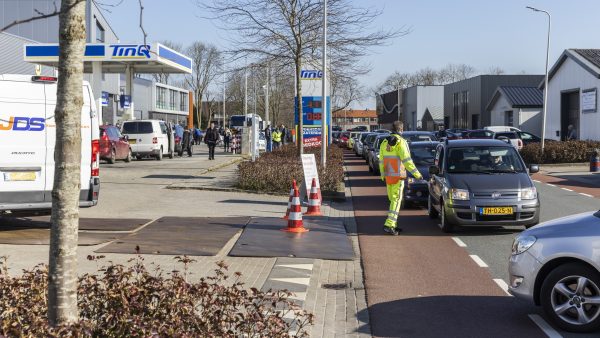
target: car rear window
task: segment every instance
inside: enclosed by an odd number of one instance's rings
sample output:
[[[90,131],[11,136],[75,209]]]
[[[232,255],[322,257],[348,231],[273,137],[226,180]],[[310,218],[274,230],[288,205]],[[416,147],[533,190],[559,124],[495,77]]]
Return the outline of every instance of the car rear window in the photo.
[[[510,139],[517,139],[519,138],[517,134],[518,133],[512,132],[499,132],[501,133],[496,133],[495,137],[497,138],[500,137],[506,137]]]
[[[435,156],[436,152],[436,147],[432,145],[430,146],[414,146],[410,148],[411,153],[411,157],[415,165],[425,166],[428,165],[434,165]]]
[[[152,122],[127,122],[123,124],[123,133],[128,134],[148,134],[153,133],[153,131]]]

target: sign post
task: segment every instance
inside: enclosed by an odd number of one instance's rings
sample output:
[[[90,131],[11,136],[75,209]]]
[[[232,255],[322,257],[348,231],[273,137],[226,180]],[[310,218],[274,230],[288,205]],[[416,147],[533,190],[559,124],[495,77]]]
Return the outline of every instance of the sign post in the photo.
[[[320,184],[315,156],[314,154],[303,154],[301,158],[303,167],[304,177],[304,184],[305,188],[306,198],[308,198],[310,191],[313,178],[315,178],[317,183],[317,187],[320,187]]]

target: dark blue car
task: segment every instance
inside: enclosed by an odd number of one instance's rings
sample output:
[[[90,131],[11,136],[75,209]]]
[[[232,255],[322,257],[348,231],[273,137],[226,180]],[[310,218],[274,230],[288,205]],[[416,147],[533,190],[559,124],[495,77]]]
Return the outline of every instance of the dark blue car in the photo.
[[[417,180],[408,173],[408,176],[404,186],[403,201],[405,206],[412,204],[426,204],[429,196],[428,188],[429,172],[429,167],[434,165],[436,149],[438,142],[432,142],[427,141],[423,142],[411,142],[409,146],[411,153],[411,157],[414,163],[423,177],[421,180]]]

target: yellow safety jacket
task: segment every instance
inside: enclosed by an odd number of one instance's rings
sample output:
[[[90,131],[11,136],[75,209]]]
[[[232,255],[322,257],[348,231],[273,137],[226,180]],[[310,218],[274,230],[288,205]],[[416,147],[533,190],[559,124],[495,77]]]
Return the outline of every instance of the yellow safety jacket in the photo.
[[[272,133],[272,138],[274,142],[281,142],[282,133],[279,131],[277,130]]]
[[[387,185],[395,184],[402,180],[406,180],[406,169],[416,178],[420,180],[421,176],[412,160],[407,142],[400,135],[393,133],[381,143],[379,155],[379,168],[383,179],[384,177]]]

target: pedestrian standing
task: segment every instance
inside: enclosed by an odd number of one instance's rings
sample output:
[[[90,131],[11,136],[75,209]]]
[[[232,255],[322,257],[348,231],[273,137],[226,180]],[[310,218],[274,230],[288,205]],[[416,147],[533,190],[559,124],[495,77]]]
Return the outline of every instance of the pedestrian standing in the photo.
[[[388,197],[390,204],[386,220],[384,226],[384,231],[391,235],[397,235],[402,230],[397,225],[399,213],[403,196],[404,181],[406,178],[406,170],[408,170],[415,179],[420,180],[422,176],[412,161],[408,144],[400,135],[403,131],[403,124],[400,120],[393,123],[392,134],[381,143],[379,157],[379,166],[382,181],[386,182]]]
[[[225,128],[224,133],[224,138],[223,136],[224,144],[224,150],[225,152],[229,152],[230,144],[232,136],[232,134],[229,128]]]
[[[577,140],[577,131],[571,123],[570,125],[568,125],[567,141],[573,140]]]
[[[265,128],[264,132],[266,141],[266,150],[267,152],[271,152],[272,150],[272,133],[271,126],[269,125]]]
[[[280,130],[276,129],[272,132],[273,148],[273,150],[277,150],[280,147],[282,139],[282,134]]]
[[[281,145],[285,145],[287,142],[288,133],[286,128],[284,124],[281,124],[280,130],[281,134],[281,139],[280,143]]]
[[[192,137],[193,139],[192,131],[189,129],[185,129],[183,133],[182,141],[181,145],[182,149],[180,154],[182,155],[185,151],[186,153],[187,151],[188,157],[192,157]]]
[[[204,136],[205,142],[208,146],[209,150],[209,160],[214,160],[215,148],[219,139],[220,136],[218,131],[215,127],[215,126],[214,122],[211,122],[209,127],[206,131]]]
[[[194,142],[196,145],[200,144],[201,140],[201,132],[199,128],[194,128]]]

